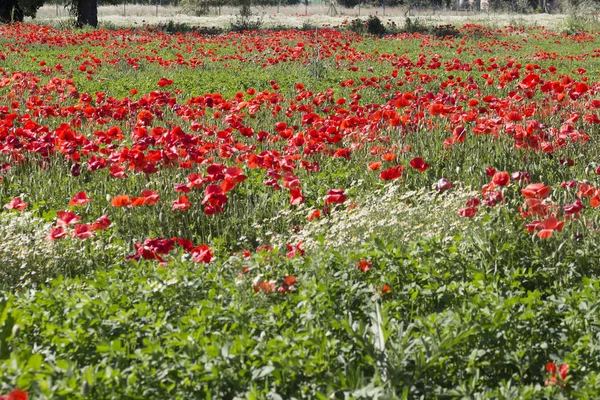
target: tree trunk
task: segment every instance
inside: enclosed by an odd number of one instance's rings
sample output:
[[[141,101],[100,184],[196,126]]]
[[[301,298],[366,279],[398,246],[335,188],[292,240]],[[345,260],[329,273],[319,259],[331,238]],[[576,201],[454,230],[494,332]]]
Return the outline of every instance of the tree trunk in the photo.
[[[18,3],[18,0],[0,0],[0,23],[22,22],[24,17],[23,12]]]
[[[85,25],[89,25],[96,28],[98,24],[97,13],[97,0],[77,0],[77,26],[81,28],[85,26]]]

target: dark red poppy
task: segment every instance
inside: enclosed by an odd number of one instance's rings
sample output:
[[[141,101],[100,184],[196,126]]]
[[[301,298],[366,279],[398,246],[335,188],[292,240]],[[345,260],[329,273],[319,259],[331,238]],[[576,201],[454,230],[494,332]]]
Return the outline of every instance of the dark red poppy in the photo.
[[[427,170],[430,166],[430,164],[424,162],[424,160],[420,157],[416,157],[418,158],[413,158],[410,162],[410,164],[413,168],[418,170],[422,172]]]
[[[568,215],[578,214],[579,212],[583,210],[584,207],[582,203],[579,199],[576,199],[574,203],[565,205],[563,208],[564,212]]]
[[[380,178],[383,180],[394,180],[400,178],[404,169],[402,166],[396,166],[383,171],[380,174]]]
[[[491,167],[487,167],[485,170],[486,175],[490,177],[493,177],[496,172],[495,168]]]
[[[455,141],[456,142],[460,143],[464,142],[464,141],[466,137],[466,131],[463,125],[460,125],[453,129],[453,137]]]
[[[157,84],[158,86],[163,87],[170,86],[172,83],[173,85],[173,80],[170,80],[164,77],[160,79]]]
[[[474,216],[477,212],[478,211],[477,207],[476,207],[472,206],[474,207],[469,207],[462,209],[459,210],[458,213],[460,216],[470,218]]]
[[[438,191],[442,192],[447,190],[451,188],[453,186],[451,182],[448,179],[444,178],[440,178],[437,183],[437,187]]]

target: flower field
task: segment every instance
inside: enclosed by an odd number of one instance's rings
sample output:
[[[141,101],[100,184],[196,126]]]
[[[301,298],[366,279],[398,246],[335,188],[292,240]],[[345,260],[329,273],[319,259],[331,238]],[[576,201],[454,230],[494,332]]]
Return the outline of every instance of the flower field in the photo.
[[[0,256],[0,399],[197,399],[594,398],[600,396],[600,78],[600,37],[596,32],[561,33],[540,27],[495,29],[467,23],[449,36],[396,34],[378,38],[335,29],[246,32],[215,35],[169,34],[156,29],[58,31],[46,26],[15,24],[0,27]]]

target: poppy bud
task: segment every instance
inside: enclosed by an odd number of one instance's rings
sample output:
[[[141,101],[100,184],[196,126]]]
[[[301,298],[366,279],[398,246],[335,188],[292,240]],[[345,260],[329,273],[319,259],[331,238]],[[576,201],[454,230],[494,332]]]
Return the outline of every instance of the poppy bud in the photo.
[[[490,177],[493,177],[496,172],[495,168],[491,167],[487,167],[485,170],[486,175]]]
[[[437,187],[440,192],[442,192],[451,188],[452,186],[452,182],[451,182],[445,178],[441,178],[437,183]]]
[[[21,329],[20,325],[16,324],[12,327],[12,334],[13,338],[17,338],[19,336]]]
[[[82,394],[84,397],[88,397],[90,395],[91,389],[90,385],[87,380],[84,380],[81,389]]]
[[[78,163],[76,163],[72,165],[70,171],[71,169],[71,172],[72,176],[76,177],[80,175],[81,165]]]

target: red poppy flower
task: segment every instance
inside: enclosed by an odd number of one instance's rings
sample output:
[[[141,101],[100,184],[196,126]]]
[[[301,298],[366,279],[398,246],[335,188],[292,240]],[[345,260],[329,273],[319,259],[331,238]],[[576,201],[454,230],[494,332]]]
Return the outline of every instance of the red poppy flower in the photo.
[[[558,378],[560,377],[561,384],[564,386],[564,382],[567,378],[567,376],[569,369],[569,364],[561,364],[558,368],[558,374],[557,372],[557,368],[556,364],[552,362],[548,362],[546,365],[546,372],[550,375],[550,379],[545,381],[545,386],[552,386],[558,384],[559,382]]]
[[[528,232],[538,231],[537,236],[543,239],[551,237],[554,231],[558,232],[562,231],[564,225],[564,221],[559,221],[555,216],[551,215],[543,221],[534,221],[526,226]]]
[[[344,189],[331,189],[333,190],[329,190],[327,196],[325,197],[324,204],[325,212],[327,215],[328,211],[328,205],[331,204],[340,204],[344,202],[347,198]]]
[[[455,141],[456,142],[460,143],[464,142],[464,141],[466,137],[466,131],[463,125],[460,125],[453,129],[453,137]]]
[[[95,231],[98,230],[104,230],[108,228],[111,224],[111,222],[108,217],[107,214],[104,214],[95,221],[92,225],[91,229]]]
[[[109,167],[109,171],[111,175],[112,176],[119,179],[121,178],[125,178],[128,176],[125,174],[125,170],[124,167],[116,165],[113,165]]]
[[[59,227],[57,228],[51,228],[50,232],[45,238],[46,241],[50,241],[60,239],[66,236],[67,232],[63,230],[64,229]]]
[[[375,171],[381,168],[382,164],[382,162],[369,162],[368,167],[371,171]]]
[[[368,272],[370,269],[372,265],[372,261],[366,260],[363,259],[356,262],[357,267],[363,272]]]
[[[301,247],[303,243],[304,242],[300,242],[294,247],[288,244],[286,244],[287,250],[288,248],[288,253],[285,255],[289,258],[292,258],[298,255],[303,256],[304,256],[305,252]]]
[[[502,171],[504,172],[497,172],[493,175],[492,180],[493,183],[498,186],[504,186],[508,185],[510,181],[510,177],[508,173],[509,172]]]
[[[430,166],[430,164],[424,162],[424,160],[420,157],[416,157],[418,158],[413,158],[410,162],[410,164],[413,168],[418,170],[422,172],[427,170]]]
[[[298,205],[304,203],[306,197],[302,195],[300,188],[294,188],[290,190],[290,199],[289,201],[290,205]]]
[[[28,204],[23,202],[20,198],[13,198],[8,204],[4,205],[4,208],[9,209],[24,210],[27,206]]]
[[[383,171],[380,174],[380,178],[383,180],[394,180],[400,178],[402,173],[404,169],[402,166],[396,166]]]
[[[192,253],[193,260],[197,263],[209,263],[214,257],[214,256],[209,246],[205,245],[195,246],[190,252]]]
[[[191,202],[190,204],[187,196],[179,196],[177,200],[172,201],[172,210],[184,211],[188,210],[191,206]]]
[[[307,219],[310,221],[320,218],[321,214],[321,210],[318,209],[313,211],[308,215]]]
[[[488,193],[486,198],[484,200],[484,204],[489,207],[493,207],[500,202],[502,202],[503,198],[502,192],[497,192],[493,191]]]
[[[299,188],[300,186],[300,182],[299,178],[292,173],[290,172],[286,172],[283,177],[284,183],[283,182],[283,187],[288,189]]]
[[[147,110],[143,110],[138,113],[137,117],[137,121],[141,123],[143,124],[141,125],[149,126],[152,122],[154,118],[153,114],[149,111]]]
[[[161,87],[163,87],[170,86],[172,83],[173,85],[173,80],[170,80],[166,78],[162,78],[158,81],[157,85]]]
[[[144,204],[149,206],[157,204],[160,198],[158,191],[154,191],[148,189],[142,190],[141,195],[141,196],[144,200]]]
[[[80,225],[75,225],[74,229],[73,236],[80,239],[86,239],[96,235],[92,232],[90,224],[78,224]]]
[[[0,400],[28,400],[28,393],[19,389],[14,389],[7,395],[0,395]]]
[[[565,205],[563,208],[564,211],[567,215],[578,214],[584,207],[582,203],[578,198],[574,203]]]
[[[476,207],[480,205],[481,201],[480,199],[476,197],[471,197],[473,198],[469,198],[466,202],[466,206],[469,207]]]
[[[111,205],[115,207],[125,207],[131,205],[131,200],[129,196],[127,195],[119,195],[114,197],[111,201]]]
[[[594,208],[600,206],[600,190],[596,190],[594,194],[590,199],[590,206]]]
[[[135,244],[136,250],[136,254],[127,258],[139,260],[140,258],[148,260],[156,259],[160,262],[164,262],[163,258],[159,256],[161,255],[168,254],[174,247],[174,241],[170,239],[154,238],[147,238],[143,244],[138,242]]]
[[[597,191],[595,187],[587,183],[580,183],[578,186],[579,192],[578,190],[577,197],[581,198],[582,197],[591,197],[595,195]]]
[[[495,168],[491,167],[487,167],[485,170],[486,175],[490,177],[493,177],[496,172]]]
[[[223,212],[223,207],[226,203],[228,199],[219,185],[211,184],[213,185],[208,185],[205,189],[205,196],[202,202],[203,205],[205,205],[204,213],[207,215],[211,215],[219,212]]]
[[[274,293],[276,289],[276,282],[273,280],[269,280],[267,281],[260,281],[254,284],[253,286],[253,290],[257,293],[261,291],[268,294],[270,293]]]
[[[132,199],[131,197],[131,202],[129,206],[132,207],[138,207],[144,205],[145,201],[145,198],[143,197],[133,197]]]
[[[518,182],[523,183],[529,183],[531,178],[529,172],[517,171],[511,174],[511,179]]]
[[[521,192],[525,198],[529,198],[544,199],[548,197],[551,191],[551,186],[546,186],[542,183],[529,184],[526,188],[521,190]]]
[[[88,203],[91,199],[87,197],[86,193],[84,192],[78,192],[78,193],[74,195],[69,204],[69,206],[82,206]]]
[[[79,222],[81,219],[81,217],[70,211],[60,211],[56,213],[58,218],[57,222],[57,226],[65,226]]]
[[[174,188],[175,192],[182,193],[189,193],[191,190],[189,186],[185,184],[174,184]]]
[[[474,216],[478,210],[477,207],[473,207],[475,206],[471,207],[470,207],[462,209],[459,210],[458,213],[460,216],[470,218]]]
[[[282,278],[280,280],[281,285],[277,290],[278,293],[288,293],[294,289],[297,283],[296,277],[292,275],[288,275],[290,276],[285,276]]]

